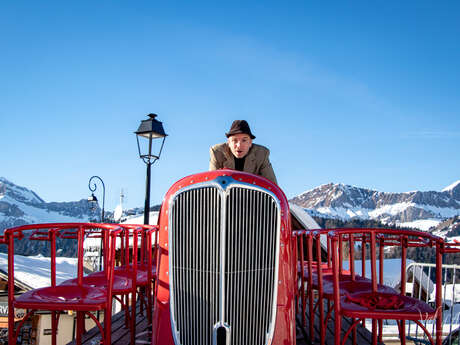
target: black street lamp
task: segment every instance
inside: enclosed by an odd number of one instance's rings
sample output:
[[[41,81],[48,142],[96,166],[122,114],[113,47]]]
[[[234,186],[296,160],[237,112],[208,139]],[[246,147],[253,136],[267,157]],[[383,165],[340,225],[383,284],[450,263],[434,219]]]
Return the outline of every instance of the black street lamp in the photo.
[[[147,166],[146,187],[146,191],[144,211],[144,224],[149,224],[150,202],[150,191],[151,169],[152,164],[159,160],[163,147],[165,139],[167,135],[163,128],[162,122],[155,119],[157,115],[152,113],[148,115],[149,119],[140,121],[141,123],[137,131],[135,132],[138,146],[139,156]],[[158,153],[154,152],[152,143],[153,139],[162,139],[160,149],[159,147]],[[142,146],[138,137],[142,137],[148,139],[148,142],[141,140],[144,144]],[[141,146],[146,147],[141,151]]]
[[[89,189],[92,193],[90,197],[88,197],[88,201],[91,202],[97,203],[98,201],[97,197],[94,194],[95,190],[96,192],[97,186],[95,182],[91,187],[91,185],[92,179],[96,179],[100,181],[102,185],[103,189],[103,199],[102,204],[101,223],[105,222],[104,221],[105,203],[105,185],[102,179],[98,176],[93,176],[89,179],[88,186]]]
[[[88,197],[88,201],[91,203],[97,203],[98,201],[97,197],[94,194],[97,188],[95,181],[92,186],[91,184],[92,180],[94,179],[99,180],[102,185],[103,189],[102,211],[101,216],[101,223],[104,223],[105,201],[105,185],[102,179],[98,176],[93,176],[89,179],[88,186],[89,190],[92,192],[90,197]],[[102,252],[103,240],[101,236],[101,240],[99,250],[99,270],[101,269],[102,265]],[[99,318],[99,312],[98,314],[98,320]]]

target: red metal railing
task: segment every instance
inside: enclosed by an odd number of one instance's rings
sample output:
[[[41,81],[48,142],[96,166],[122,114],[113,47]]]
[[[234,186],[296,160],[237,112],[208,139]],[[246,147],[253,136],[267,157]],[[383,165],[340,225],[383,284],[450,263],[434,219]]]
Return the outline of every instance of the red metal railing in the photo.
[[[355,329],[359,323],[364,323],[364,319],[372,319],[372,343],[382,342],[382,319],[396,319],[399,325],[401,343],[405,345],[405,320],[412,320],[422,328],[431,344],[441,345],[442,300],[441,302],[441,276],[442,254],[459,252],[460,244],[446,244],[441,238],[419,231],[385,229],[340,228],[342,229],[302,230],[292,232],[296,246],[298,274],[297,293],[297,312],[301,314],[303,326],[307,327],[305,315],[308,301],[309,324],[308,330],[311,340],[315,340],[314,324],[316,311],[320,317],[319,338],[321,345],[325,343],[325,331],[333,310],[335,317],[335,345],[344,344],[348,336],[353,332],[353,342],[357,343]],[[407,250],[411,247],[422,248],[434,248],[436,261],[436,296],[434,309],[425,303],[405,296]],[[400,276],[401,286],[399,291],[384,284],[384,248],[394,247],[401,252],[401,272]],[[418,321],[429,319],[435,320],[436,326],[435,337]],[[341,339],[342,316],[351,318],[351,326]],[[361,257],[361,272],[357,275],[355,257]],[[328,311],[326,317],[324,317],[324,299],[328,300]],[[370,272],[366,274],[365,260],[370,260]],[[348,261],[348,267],[344,268],[344,261]],[[424,313],[417,312],[416,307]]]
[[[134,342],[135,322],[135,304],[138,290],[141,299],[147,310],[147,316],[151,321],[152,303],[152,282],[155,278],[155,270],[152,265],[156,252],[157,227],[148,225],[133,225],[78,223],[51,223],[26,225],[5,230],[4,235],[0,237],[0,243],[8,244],[8,263],[9,343],[15,344],[21,327],[37,310],[46,310],[51,311],[52,323],[52,344],[56,345],[57,340],[56,336],[60,312],[67,310],[77,310],[77,322],[76,343],[81,345],[84,328],[84,315],[89,316],[100,330],[103,344],[110,344],[111,335],[110,330],[112,306],[112,298],[117,294],[131,295],[131,315],[128,317],[128,303],[124,304],[126,312],[127,322],[131,328],[131,341]],[[51,252],[50,265],[50,286],[31,290],[17,297],[14,296],[14,264],[15,240],[46,241],[50,243]],[[77,278],[65,281],[57,285],[56,276],[56,238],[67,239],[73,239],[77,248]],[[102,238],[104,258],[103,270],[85,276],[83,269],[83,251],[85,238]],[[117,237],[122,240],[122,265],[115,268],[115,254]],[[29,310],[26,315],[16,327],[14,317],[14,308],[20,308]],[[97,311],[104,311],[104,325],[91,313]],[[132,255],[129,254],[130,238],[133,246]],[[138,258],[138,241],[139,237],[141,250]]]

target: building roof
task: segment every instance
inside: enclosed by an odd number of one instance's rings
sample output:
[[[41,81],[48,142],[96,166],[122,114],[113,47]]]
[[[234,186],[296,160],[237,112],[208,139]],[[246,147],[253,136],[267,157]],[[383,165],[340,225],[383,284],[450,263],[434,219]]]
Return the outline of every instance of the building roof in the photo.
[[[15,255],[15,270],[14,274],[15,278],[15,284],[28,290],[48,286],[50,285],[51,269],[50,257],[44,257],[40,255],[36,256],[27,256]],[[65,280],[75,278],[77,270],[77,258],[58,257],[56,260],[56,282],[58,284]],[[0,272],[2,272],[8,276],[8,255],[5,253],[0,253]]]

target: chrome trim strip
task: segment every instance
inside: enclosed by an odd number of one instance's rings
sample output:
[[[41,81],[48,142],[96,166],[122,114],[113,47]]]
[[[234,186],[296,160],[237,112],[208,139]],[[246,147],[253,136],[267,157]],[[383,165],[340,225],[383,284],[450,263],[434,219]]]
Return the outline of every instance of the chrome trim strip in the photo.
[[[219,267],[220,277],[219,301],[220,311],[220,322],[223,323],[225,310],[225,276],[226,248],[226,219],[227,211],[226,213],[227,200],[226,195],[222,195],[221,214],[221,226],[220,231],[221,229],[220,246],[220,269]]]

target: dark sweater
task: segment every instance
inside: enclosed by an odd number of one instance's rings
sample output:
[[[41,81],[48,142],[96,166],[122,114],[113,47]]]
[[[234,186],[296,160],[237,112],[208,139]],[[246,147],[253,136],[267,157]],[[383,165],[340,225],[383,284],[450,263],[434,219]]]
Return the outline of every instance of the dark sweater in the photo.
[[[247,157],[238,158],[234,157],[235,163],[235,170],[242,171],[244,171],[244,167],[245,159]]]

